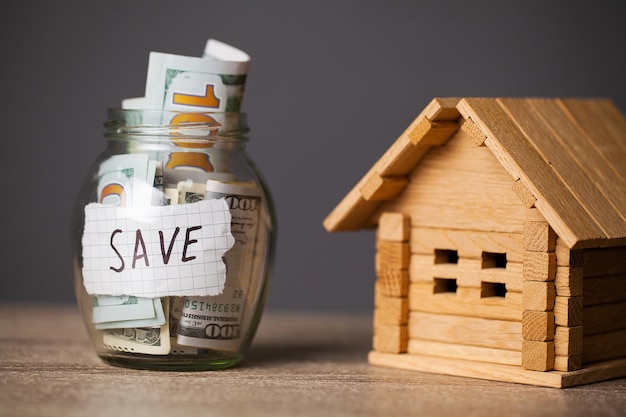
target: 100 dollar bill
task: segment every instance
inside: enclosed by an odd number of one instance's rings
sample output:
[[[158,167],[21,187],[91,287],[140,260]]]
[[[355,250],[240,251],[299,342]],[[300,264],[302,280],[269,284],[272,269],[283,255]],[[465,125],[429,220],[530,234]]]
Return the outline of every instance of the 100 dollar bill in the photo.
[[[256,291],[251,290],[251,283],[255,282],[255,276],[258,272],[259,263],[257,258],[264,258],[264,254],[257,250],[264,226],[262,190],[257,184],[228,183],[212,180],[207,180],[204,199],[225,198],[231,214],[231,231],[235,240],[234,246],[224,255],[227,271],[227,277],[224,289],[220,295],[208,297],[187,297],[184,301],[179,321],[177,343],[181,345],[194,346],[201,348],[234,351],[239,350],[244,339],[241,329],[248,329],[247,322],[250,316],[246,311],[246,307],[253,298]]]

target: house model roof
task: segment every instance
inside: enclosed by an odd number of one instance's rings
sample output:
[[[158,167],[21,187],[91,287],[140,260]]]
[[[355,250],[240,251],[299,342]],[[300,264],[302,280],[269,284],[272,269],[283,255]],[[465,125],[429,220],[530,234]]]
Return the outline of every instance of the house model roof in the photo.
[[[408,182],[408,175],[433,146],[443,145],[461,126],[477,145],[485,145],[512,177],[512,183],[521,201],[529,207],[536,207],[567,246],[573,248],[616,246],[626,245],[626,119],[615,105],[607,99],[459,98],[438,98],[430,103],[325,219],[324,225],[328,231],[352,230],[374,227],[378,220],[378,209],[382,203],[397,196]]]

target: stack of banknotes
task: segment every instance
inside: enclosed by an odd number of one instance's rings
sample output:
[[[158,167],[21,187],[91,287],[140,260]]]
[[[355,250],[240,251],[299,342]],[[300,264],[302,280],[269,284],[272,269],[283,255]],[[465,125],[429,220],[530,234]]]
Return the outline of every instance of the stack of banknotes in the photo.
[[[113,156],[101,163],[98,174],[97,203],[122,207],[135,207],[189,204],[205,199],[224,198],[228,202],[232,218],[232,232],[236,244],[223,256],[227,269],[227,278],[220,294],[212,296],[170,296],[154,298],[145,298],[132,295],[93,295],[93,320],[95,327],[101,331],[103,343],[107,349],[156,355],[179,354],[200,354],[209,350],[238,350],[241,337],[241,329],[245,327],[245,310],[251,274],[261,261],[255,258],[255,246],[262,238],[260,211],[241,210],[231,202],[246,199],[261,208],[263,195],[258,184],[235,182],[225,163],[220,167],[222,155],[210,155],[207,151],[191,152],[187,149],[173,150],[165,154],[145,152],[130,153]],[[194,112],[214,112],[235,114],[240,113],[250,58],[245,52],[211,38],[206,44],[202,57],[191,57],[155,52],[150,52],[144,97],[124,99],[121,108],[131,110],[160,110]],[[160,120],[160,124],[169,124],[168,120]]]

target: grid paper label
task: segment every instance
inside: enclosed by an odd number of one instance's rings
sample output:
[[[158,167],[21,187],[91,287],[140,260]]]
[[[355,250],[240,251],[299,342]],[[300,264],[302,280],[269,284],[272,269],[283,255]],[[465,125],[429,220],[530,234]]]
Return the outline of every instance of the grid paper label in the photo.
[[[224,254],[233,246],[235,241],[231,233],[231,216],[225,199],[210,199],[182,205],[130,208],[91,203],[85,207],[85,227],[82,239],[83,251],[83,280],[87,293],[97,295],[130,295],[149,298],[165,296],[212,296],[222,294],[226,278],[226,267],[223,260]]]

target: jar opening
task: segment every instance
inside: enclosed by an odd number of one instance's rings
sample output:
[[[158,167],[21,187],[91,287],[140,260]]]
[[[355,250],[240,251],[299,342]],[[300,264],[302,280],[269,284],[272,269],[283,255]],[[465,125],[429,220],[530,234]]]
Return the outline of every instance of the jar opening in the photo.
[[[222,112],[191,112],[148,110],[131,110],[112,108],[107,111],[107,120],[104,124],[106,136],[110,138],[123,138],[138,137],[158,139],[162,137],[168,140],[176,139],[185,142],[204,142],[208,140],[245,140],[249,129],[247,125],[247,117],[246,113]]]

